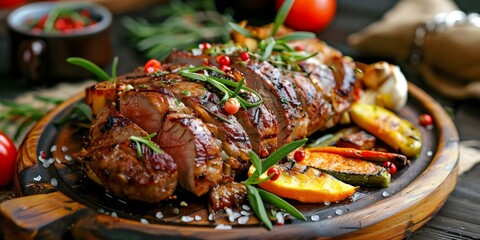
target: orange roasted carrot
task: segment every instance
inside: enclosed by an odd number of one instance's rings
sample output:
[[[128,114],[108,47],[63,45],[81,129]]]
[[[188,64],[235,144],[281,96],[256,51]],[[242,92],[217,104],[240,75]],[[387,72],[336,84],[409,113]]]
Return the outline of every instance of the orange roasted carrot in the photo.
[[[397,165],[402,166],[409,165],[410,162],[407,159],[405,155],[400,154],[383,152],[370,150],[360,150],[353,148],[328,147],[327,147],[315,147],[307,150],[314,152],[324,152],[337,154],[346,157],[361,159],[367,161],[381,163],[389,161]]]

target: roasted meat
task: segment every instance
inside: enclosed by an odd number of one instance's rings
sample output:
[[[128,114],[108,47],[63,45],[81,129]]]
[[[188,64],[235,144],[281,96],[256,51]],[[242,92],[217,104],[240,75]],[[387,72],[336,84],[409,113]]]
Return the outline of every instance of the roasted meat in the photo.
[[[181,187],[198,196],[210,193],[213,210],[239,204],[245,195],[244,186],[233,181],[245,176],[250,163],[249,151],[252,150],[264,158],[280,147],[294,140],[305,138],[316,131],[334,126],[343,120],[348,109],[353,100],[353,94],[356,83],[355,62],[317,40],[313,39],[308,41],[298,41],[294,43],[304,45],[307,52],[320,52],[316,56],[295,63],[295,70],[281,68],[274,63],[252,59],[248,61],[241,61],[239,50],[227,53],[232,63],[222,72],[205,69],[192,73],[221,79],[229,84],[237,84],[243,79],[246,87],[254,91],[240,90],[237,95],[249,103],[264,101],[260,105],[242,109],[232,116],[223,109],[222,100],[224,92],[210,82],[182,75],[182,70],[205,65],[222,69],[217,60],[216,55],[174,50],[163,62],[161,71],[145,74],[143,68],[116,78],[116,96],[105,99],[99,96],[99,104],[90,103],[98,109],[103,105],[115,105],[121,114],[144,130],[141,136],[154,133],[158,134],[152,140],[174,160],[178,174],[178,182]],[[101,142],[98,148],[91,145],[87,149],[90,155],[95,155],[95,149],[111,146],[102,142],[102,136],[97,136],[93,129],[90,142]],[[94,128],[103,120],[100,113]],[[131,136],[129,128],[125,130],[124,136]],[[93,161],[106,161],[97,156]],[[96,94],[91,88],[87,95]],[[87,99],[97,99],[88,95]],[[124,162],[115,162],[117,166]],[[99,86],[99,90],[106,87]]]
[[[95,179],[109,191],[118,196],[125,197],[129,199],[150,202],[158,202],[171,196],[177,185],[177,167],[172,158],[169,154],[155,152],[144,144],[140,144],[141,156],[138,155],[136,146],[134,142],[130,140],[131,136],[145,137],[148,134],[129,119],[119,114],[114,107],[108,105],[101,109],[97,117],[95,124],[92,125],[90,132],[90,141],[86,151],[82,154],[81,159],[85,166],[90,171],[95,174]]]

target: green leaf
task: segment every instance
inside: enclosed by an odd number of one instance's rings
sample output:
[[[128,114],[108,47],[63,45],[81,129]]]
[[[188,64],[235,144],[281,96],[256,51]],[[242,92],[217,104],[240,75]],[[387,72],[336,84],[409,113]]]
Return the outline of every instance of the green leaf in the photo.
[[[246,37],[251,38],[255,38],[255,36],[243,27],[238,24],[233,22],[229,22],[228,25],[234,30],[238,32]]]
[[[274,25],[271,32],[270,36],[274,36],[277,32],[280,26],[283,25],[284,22],[292,6],[293,6],[294,0],[285,0],[277,13],[277,14],[274,20]]]
[[[266,201],[274,205],[279,208],[284,210],[292,216],[300,220],[305,221],[307,220],[305,216],[297,209],[289,203],[284,200],[276,195],[262,189],[258,188],[257,190],[261,198]]]
[[[258,155],[254,152],[250,150],[249,153],[250,159],[255,168],[255,170],[250,177],[246,180],[244,182],[245,185],[254,184],[256,180],[257,181],[261,174],[259,173],[263,172],[262,169],[261,161]]]
[[[236,97],[242,88],[244,84],[245,79],[243,76],[242,78],[238,85],[235,89],[232,95],[230,96],[232,97]]]
[[[35,99],[45,103],[58,105],[58,104],[62,103],[65,99],[59,98],[46,97],[44,96],[34,95],[34,97]]]
[[[106,81],[111,79],[112,77],[107,74],[104,70],[99,67],[94,63],[86,59],[77,57],[69,57],[71,58],[67,58],[67,62],[76,65],[85,69],[98,77],[100,81]]]
[[[268,230],[270,230],[273,228],[272,223],[268,217],[266,211],[265,207],[257,189],[257,188],[254,187],[250,185],[246,185],[248,198],[250,205],[252,208],[255,214]]]

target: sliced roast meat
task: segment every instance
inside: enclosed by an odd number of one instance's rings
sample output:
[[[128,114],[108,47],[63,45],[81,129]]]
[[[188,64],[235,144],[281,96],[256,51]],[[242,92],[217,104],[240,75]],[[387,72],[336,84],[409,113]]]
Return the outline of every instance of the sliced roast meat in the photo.
[[[204,123],[198,118],[191,115],[174,113],[167,116],[164,121],[163,126],[156,141],[164,151],[171,155],[177,164],[179,185],[198,196],[200,196],[210,191],[210,189],[219,184],[222,180],[222,170],[223,162],[220,156],[220,150],[212,135]]]
[[[119,114],[114,107],[108,105],[99,111],[96,123],[92,125],[90,133],[90,144],[83,156],[82,160],[88,169],[95,174],[95,180],[100,182],[105,188],[116,196],[125,197],[132,200],[139,200],[149,202],[157,202],[166,199],[172,195],[177,185],[177,172],[176,165],[173,160],[168,154],[155,152],[144,144],[140,144],[141,156],[137,152],[137,144],[130,140],[131,136],[145,137],[147,133],[127,118]]]
[[[263,98],[265,107],[271,111],[274,115],[278,125],[278,146],[282,146],[290,141],[306,137],[307,131],[308,120],[305,113],[302,108],[300,100],[295,91],[295,85],[288,79],[284,77],[280,71],[266,61],[262,62],[250,61],[245,64],[234,63],[241,60],[236,56],[231,56],[233,62],[232,67],[240,72],[245,78],[246,85],[259,93]],[[202,65],[205,61],[218,66],[214,56],[204,56],[206,55],[194,56],[186,52],[175,51],[165,59],[166,62],[179,64]]]
[[[215,139],[203,121],[191,114],[191,110],[176,99],[171,92],[166,89],[158,87],[155,91],[140,92],[132,91],[126,93],[120,97],[119,105],[120,111],[150,133],[157,133],[155,140],[161,148],[172,156],[177,165],[179,176],[179,184],[187,190],[199,196],[206,193],[222,179],[222,161],[220,157],[220,150],[216,143]]]
[[[245,174],[250,164],[248,151],[252,150],[249,137],[243,128],[237,120],[235,116],[227,114],[219,104],[220,98],[211,90],[209,91],[210,86],[200,83],[184,79],[182,76],[175,74],[168,74],[162,76],[147,78],[130,79],[129,83],[135,85],[139,93],[151,92],[152,95],[157,91],[170,91],[178,103],[185,104],[189,109],[193,110],[194,115],[201,119],[212,133],[214,138],[220,141],[223,159],[228,166],[233,171],[226,174],[232,177]],[[165,66],[163,70],[172,70]]]
[[[249,61],[245,66],[241,64],[233,64],[232,66],[244,75],[247,86],[257,91],[263,98],[265,106],[273,112],[276,118],[279,127],[278,132],[278,147],[282,146],[294,140],[305,138],[307,135],[308,119],[303,109],[301,102],[295,90],[295,86],[291,80],[282,75],[280,71],[272,65],[265,61],[261,62]]]

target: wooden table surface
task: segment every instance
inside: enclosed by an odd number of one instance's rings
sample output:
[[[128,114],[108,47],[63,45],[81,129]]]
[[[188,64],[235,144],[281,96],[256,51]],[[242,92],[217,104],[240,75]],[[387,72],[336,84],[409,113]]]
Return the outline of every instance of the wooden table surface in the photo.
[[[457,186],[445,204],[432,220],[417,231],[411,234],[410,239],[480,239],[480,189],[478,182],[480,176],[480,164],[476,164],[471,170],[459,176]],[[366,62],[371,62],[381,60],[373,56],[369,56],[359,52],[349,46],[345,40],[348,35],[361,29],[380,18],[389,9],[395,5],[395,0],[374,1],[370,0],[351,1],[347,0],[338,0],[338,8],[336,18],[328,28],[319,34],[320,38],[355,59]],[[412,68],[405,66],[403,70],[409,81],[413,82],[435,98],[440,104],[453,111],[453,120],[457,127],[461,141],[474,140],[480,140],[480,104],[480,100],[475,99],[456,101],[443,97],[424,84],[420,75]],[[8,76],[9,63],[8,58],[8,43],[5,28],[5,22],[6,10],[0,10],[0,99],[12,99],[21,94],[33,90],[32,87],[19,86],[12,82],[16,80]],[[134,11],[115,15],[113,28],[114,40],[114,54],[123,60],[128,58],[128,61],[120,61],[118,69],[119,73],[129,72],[145,60],[127,44],[124,38],[125,31],[118,21],[123,15],[132,15],[137,16],[142,15],[142,11]],[[470,12],[480,12],[480,2],[471,0],[457,0],[456,2],[463,11]],[[9,189],[0,189],[4,193]],[[395,63],[393,59],[388,60]]]

